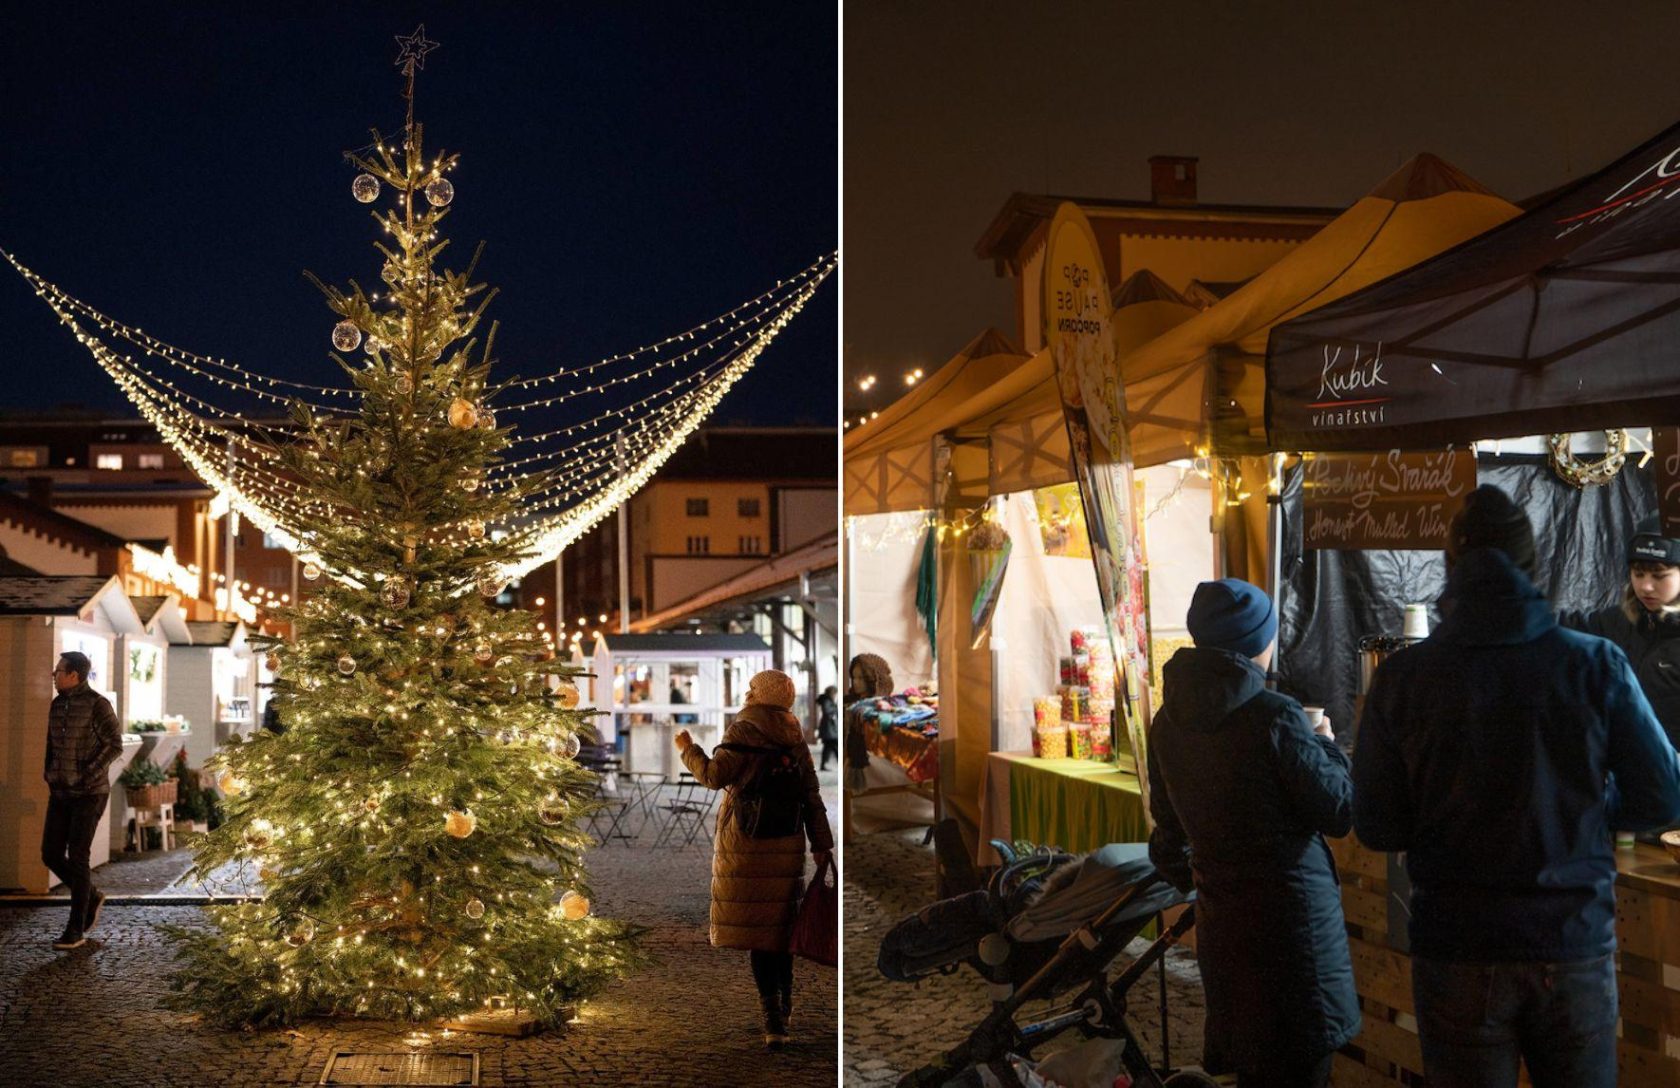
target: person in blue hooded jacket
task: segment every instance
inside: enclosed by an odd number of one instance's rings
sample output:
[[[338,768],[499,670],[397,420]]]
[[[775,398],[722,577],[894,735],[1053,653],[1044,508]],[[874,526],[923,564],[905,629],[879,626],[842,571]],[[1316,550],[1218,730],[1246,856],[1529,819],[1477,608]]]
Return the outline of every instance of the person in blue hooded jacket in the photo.
[[[1277,620],[1271,599],[1247,582],[1227,578],[1197,586],[1186,622],[1195,645],[1179,651],[1164,667],[1164,703],[1150,730],[1148,753],[1153,829],[1149,853],[1156,867],[1180,889],[1195,888],[1198,957],[1206,999],[1204,1066],[1209,1072],[1237,1071],[1239,1088],[1320,1088],[1328,1082],[1333,1052],[1356,1036],[1361,1024],[1336,872],[1325,836],[1345,836],[1351,828],[1353,796],[1348,757],[1336,747],[1327,719],[1315,731],[1296,699],[1265,689],[1266,675],[1275,647]]]
[[[1680,763],[1622,651],[1607,640],[1561,628],[1533,581],[1534,539],[1528,520],[1502,491],[1486,485],[1471,492],[1450,525],[1442,622],[1426,640],[1394,655],[1378,670],[1364,707],[1354,759],[1355,830],[1366,847],[1404,853],[1413,888],[1409,928],[1413,957],[1413,989],[1426,1078],[1431,1086],[1516,1086],[1523,1061],[1536,1088],[1612,1088],[1617,1078],[1613,829],[1640,830],[1680,820]]]

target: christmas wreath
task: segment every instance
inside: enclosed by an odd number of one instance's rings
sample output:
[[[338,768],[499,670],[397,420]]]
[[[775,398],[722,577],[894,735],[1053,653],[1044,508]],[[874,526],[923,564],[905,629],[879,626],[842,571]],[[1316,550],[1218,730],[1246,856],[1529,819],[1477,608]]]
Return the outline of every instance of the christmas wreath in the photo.
[[[1626,432],[1621,429],[1605,430],[1605,449],[1602,458],[1587,462],[1576,457],[1571,450],[1571,433],[1556,433],[1548,436],[1550,462],[1554,470],[1561,479],[1577,488],[1602,485],[1614,478],[1624,465],[1627,446]]]

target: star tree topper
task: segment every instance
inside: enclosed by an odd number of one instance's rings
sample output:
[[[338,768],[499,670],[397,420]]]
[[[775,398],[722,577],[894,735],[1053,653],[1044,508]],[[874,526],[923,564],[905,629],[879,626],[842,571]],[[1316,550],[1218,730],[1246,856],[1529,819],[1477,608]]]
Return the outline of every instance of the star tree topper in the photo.
[[[405,75],[411,77],[417,69],[423,69],[426,54],[438,47],[438,43],[428,40],[425,36],[424,24],[420,24],[410,36],[396,36],[395,40],[400,44],[401,50],[396,63]]]

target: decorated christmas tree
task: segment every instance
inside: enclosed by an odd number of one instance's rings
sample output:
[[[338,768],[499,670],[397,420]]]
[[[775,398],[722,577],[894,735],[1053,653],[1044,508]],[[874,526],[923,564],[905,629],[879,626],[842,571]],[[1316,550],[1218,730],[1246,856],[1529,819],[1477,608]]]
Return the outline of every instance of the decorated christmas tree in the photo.
[[[381,291],[322,289],[341,319],[331,332],[338,359],[361,393],[359,410],[335,415],[296,405],[294,439],[262,450],[286,494],[276,497],[299,528],[313,594],[281,614],[293,632],[267,649],[278,676],[272,695],[286,730],[224,749],[213,768],[226,799],[227,820],[197,846],[197,874],[243,865],[262,881],[262,898],[206,908],[215,930],[174,930],[182,946],[175,1001],[232,1024],[275,1024],[319,1013],[430,1020],[508,1004],[549,1022],[623,972],[636,956],[625,926],[592,917],[581,856],[593,777],[574,758],[589,724],[574,679],[531,613],[490,606],[521,554],[520,501],[546,484],[543,477],[493,476],[509,440],[489,409],[492,326],[481,347],[476,336],[491,295],[465,273],[440,270],[438,228],[453,197],[451,156],[426,157],[412,111],[413,71],[429,42],[405,44],[411,118],[400,140],[379,139],[355,162],[354,198],[373,205],[385,235]]]

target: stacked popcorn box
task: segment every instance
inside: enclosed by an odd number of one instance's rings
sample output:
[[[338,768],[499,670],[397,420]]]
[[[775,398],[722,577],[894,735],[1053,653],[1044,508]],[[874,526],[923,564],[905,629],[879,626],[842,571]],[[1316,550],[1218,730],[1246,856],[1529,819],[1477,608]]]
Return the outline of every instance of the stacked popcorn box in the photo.
[[[1116,668],[1111,647],[1101,628],[1074,628],[1070,637],[1071,654],[1060,657],[1060,683],[1056,696],[1034,700],[1034,754],[1046,758],[1072,758],[1105,761],[1113,759],[1112,719],[1116,703]]]

